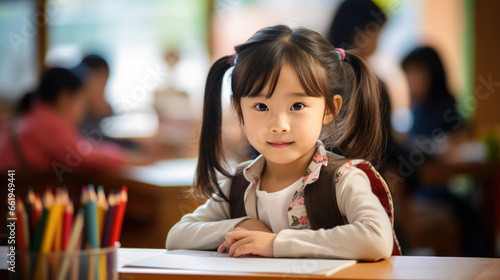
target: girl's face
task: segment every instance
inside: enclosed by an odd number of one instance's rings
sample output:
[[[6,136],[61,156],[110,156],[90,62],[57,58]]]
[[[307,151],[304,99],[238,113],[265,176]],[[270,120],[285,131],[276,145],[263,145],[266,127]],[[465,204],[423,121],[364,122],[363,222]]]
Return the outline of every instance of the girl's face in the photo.
[[[241,102],[241,109],[245,133],[251,145],[265,157],[267,161],[279,164],[286,164],[303,159],[310,160],[316,148],[316,143],[321,133],[322,125],[327,123],[332,119],[329,115],[325,116],[325,101],[323,97],[316,97],[308,96],[302,86],[293,66],[287,63],[282,67],[273,95],[268,99],[269,83],[258,96],[250,97],[242,97]]]

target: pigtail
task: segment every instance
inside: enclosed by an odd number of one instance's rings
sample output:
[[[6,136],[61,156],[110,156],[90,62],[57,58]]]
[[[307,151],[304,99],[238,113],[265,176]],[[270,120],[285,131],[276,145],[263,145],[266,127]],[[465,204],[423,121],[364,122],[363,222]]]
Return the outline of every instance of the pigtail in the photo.
[[[231,174],[223,167],[224,163],[221,132],[222,120],[222,109],[221,94],[224,74],[231,67],[230,56],[226,56],[217,60],[210,69],[206,82],[205,89],[203,113],[201,133],[200,137],[198,163],[193,188],[193,194],[198,197],[210,198],[215,194],[228,202],[229,200],[220,189],[217,178],[218,172],[227,177],[231,177]]]
[[[341,110],[337,123],[339,129],[334,135],[336,147],[343,155],[349,158],[360,158],[368,160],[377,167],[382,163],[381,159],[384,137],[381,120],[381,114],[380,87],[379,82],[367,65],[359,56],[350,51],[346,51],[345,58],[343,64],[345,79],[348,91],[347,96],[344,100],[343,110]]]

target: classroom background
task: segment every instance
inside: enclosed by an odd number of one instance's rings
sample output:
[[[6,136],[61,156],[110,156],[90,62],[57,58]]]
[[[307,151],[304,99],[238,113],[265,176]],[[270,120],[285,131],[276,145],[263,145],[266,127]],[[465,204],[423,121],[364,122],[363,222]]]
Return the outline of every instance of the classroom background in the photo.
[[[46,186],[67,187],[71,196],[78,197],[82,185],[101,185],[107,190],[128,185],[129,197],[121,235],[122,247],[164,248],[167,231],[183,214],[191,212],[203,202],[193,200],[187,195],[196,164],[204,82],[211,62],[221,56],[234,53],[233,46],[243,42],[262,27],[278,24],[308,27],[329,38],[331,25],[345,1],[313,0],[307,2],[296,0],[149,0],[145,1],[89,0],[0,1],[0,131],[0,162],[8,162],[17,141],[22,154],[25,150],[28,166],[16,165],[16,195],[24,197],[30,187],[41,193]],[[356,30],[364,29],[357,38],[358,47],[375,46],[365,56],[374,73],[386,86],[390,107],[386,121],[392,136],[382,174],[390,186],[395,204],[396,230],[405,255],[468,256],[500,257],[500,114],[500,66],[499,0],[374,0],[373,18]],[[60,160],[30,166],[30,151],[50,148],[37,144],[47,137],[58,141],[58,135],[40,135],[30,139],[31,147],[25,147],[27,140],[13,141],[11,125],[26,114],[26,99],[39,89],[41,77],[49,68],[62,67],[79,74],[86,60],[84,83],[88,101],[73,129],[79,140],[74,151],[63,145],[53,148],[65,151]],[[238,120],[230,109],[228,84],[225,88],[227,116],[224,120],[224,141],[234,163],[250,158],[253,154],[241,134]],[[108,148],[121,151],[119,160],[90,164],[95,153],[110,154]],[[437,76],[450,97],[446,100],[432,97]],[[1,165],[0,182],[7,182],[7,165]],[[2,246],[8,235],[3,226],[0,232]],[[2,201],[6,198],[6,187],[1,187]],[[12,146],[8,152],[2,150],[9,142]]]

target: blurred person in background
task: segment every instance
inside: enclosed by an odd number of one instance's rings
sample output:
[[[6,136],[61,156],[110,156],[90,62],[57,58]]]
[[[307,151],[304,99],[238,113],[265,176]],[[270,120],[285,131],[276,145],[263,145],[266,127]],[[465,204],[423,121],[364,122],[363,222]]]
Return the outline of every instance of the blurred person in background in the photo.
[[[101,123],[104,118],[112,116],[113,112],[112,108],[105,98],[105,90],[110,73],[110,68],[108,63],[102,56],[95,54],[89,54],[84,57],[78,66],[73,69],[78,72],[85,72],[86,74],[83,80],[88,93],[87,98],[87,108],[82,121],[79,126],[81,132],[88,137],[97,137],[106,141],[111,141],[125,148],[134,149],[138,148],[138,144],[128,139],[118,139],[107,137],[101,129]]]
[[[18,105],[18,114],[0,127],[0,169],[12,169],[34,171],[46,171],[53,170],[57,173],[73,170],[114,171],[127,163],[134,164],[140,164],[145,159],[125,152],[118,145],[86,139],[79,133],[78,126],[84,116],[87,104],[87,90],[82,81],[85,72],[56,67],[48,70],[44,73],[37,91],[26,95]]]
[[[387,15],[375,3],[370,0],[346,0],[340,4],[335,14],[326,38],[335,46],[347,49],[356,50],[358,54],[365,59],[373,54],[377,47],[381,30],[387,22]]]
[[[407,149],[412,150],[419,149],[428,157],[434,156],[431,150],[422,149],[422,143],[438,143],[437,138],[446,137],[453,137],[453,133],[462,128],[463,121],[457,111],[456,102],[448,88],[445,71],[439,55],[432,47],[422,46],[414,49],[402,60],[401,65],[407,78],[411,96],[411,109],[413,117],[413,125],[409,131],[406,143]],[[467,201],[451,192],[447,186],[428,186],[419,184],[414,191],[417,196],[428,201],[434,201],[450,207],[460,226],[462,237],[462,255],[469,257],[486,257],[491,255],[488,249],[484,232],[478,216]]]
[[[408,133],[408,139],[407,144],[410,149],[414,149],[415,140],[419,138],[430,138],[435,135],[437,130],[444,132],[450,132],[455,131],[460,128],[463,122],[456,109],[456,102],[448,88],[444,68],[438,53],[432,47],[424,46],[412,50],[402,61],[401,65],[407,78],[409,88],[411,97],[411,109],[413,117],[413,124]]]
[[[86,70],[87,74],[83,82],[84,82],[88,92],[88,104],[84,119],[80,126],[83,129],[89,130],[96,129],[100,129],[99,125],[101,120],[106,117],[111,116],[113,112],[111,107],[105,98],[105,90],[110,72],[109,66],[106,60],[98,55],[92,54],[84,57],[81,62],[75,69],[82,68]]]

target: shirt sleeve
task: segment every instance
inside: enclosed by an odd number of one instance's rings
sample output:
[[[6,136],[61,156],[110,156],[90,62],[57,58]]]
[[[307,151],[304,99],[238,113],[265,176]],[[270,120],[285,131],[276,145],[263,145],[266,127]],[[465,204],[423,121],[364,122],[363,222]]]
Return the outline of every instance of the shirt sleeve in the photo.
[[[217,201],[213,199],[208,199],[206,203],[197,208],[193,213],[184,215],[179,222],[172,227],[167,236],[166,243],[166,248],[170,250],[175,249],[186,249],[209,250],[215,249],[224,242],[226,233],[233,230],[236,225],[249,217],[244,217],[233,219],[230,218],[230,214],[229,203],[223,200]],[[232,180],[228,179],[219,183],[225,196],[229,196],[229,190]]]
[[[371,261],[387,258],[391,255],[393,244],[392,226],[388,217],[377,197],[373,194],[368,177],[364,172],[352,166],[342,177],[336,187],[336,193],[338,205],[341,212],[348,224],[330,229],[306,230],[287,229],[280,232],[274,242],[274,257],[298,257],[351,259]]]

